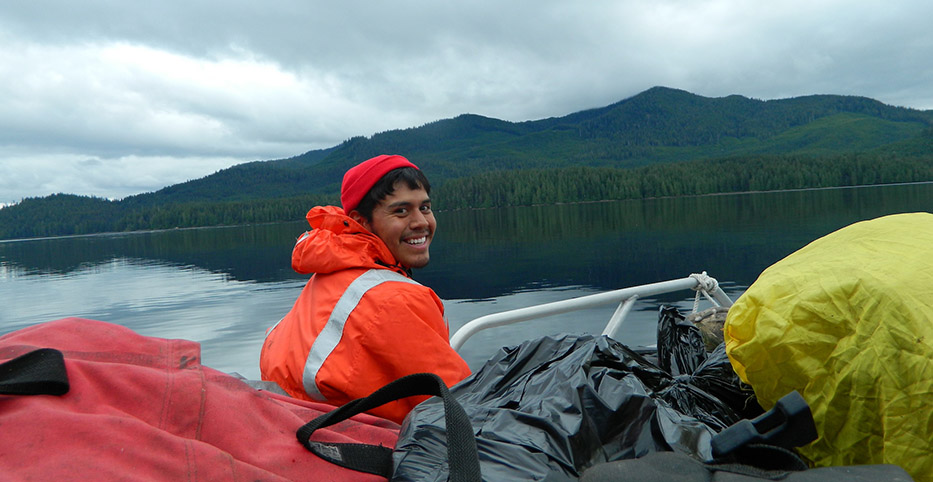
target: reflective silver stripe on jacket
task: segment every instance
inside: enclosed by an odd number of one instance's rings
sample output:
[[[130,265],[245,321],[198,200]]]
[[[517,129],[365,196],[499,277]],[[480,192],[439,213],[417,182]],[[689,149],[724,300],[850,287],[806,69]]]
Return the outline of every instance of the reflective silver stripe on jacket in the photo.
[[[381,269],[371,269],[358,277],[349,285],[334,307],[329,319],[324,327],[311,346],[304,368],[302,379],[305,392],[314,400],[326,401],[317,386],[315,381],[317,375],[327,358],[333,351],[341,339],[347,319],[368,290],[385,282],[395,281],[419,284],[415,281],[391,270]]]

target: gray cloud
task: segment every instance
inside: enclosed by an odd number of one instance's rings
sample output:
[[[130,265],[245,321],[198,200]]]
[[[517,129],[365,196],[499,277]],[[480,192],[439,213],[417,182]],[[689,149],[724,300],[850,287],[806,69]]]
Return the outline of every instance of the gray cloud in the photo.
[[[417,125],[467,112],[516,121],[562,115],[615,102],[658,84],[709,96],[741,95],[764,99],[823,93],[869,96],[893,105],[933,109],[932,33],[927,26],[933,4],[920,0],[899,2],[779,1],[764,4],[734,0],[587,1],[478,2],[325,2],[290,0],[262,3],[242,1],[152,2],[34,0],[0,5],[0,187],[0,204],[61,191],[117,198],[206,175],[239,162],[287,157],[312,149],[333,146],[350,137]]]

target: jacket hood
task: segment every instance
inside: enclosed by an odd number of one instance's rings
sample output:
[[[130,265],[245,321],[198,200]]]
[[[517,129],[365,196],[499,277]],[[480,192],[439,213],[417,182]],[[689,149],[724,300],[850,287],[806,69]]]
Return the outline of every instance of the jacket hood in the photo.
[[[316,273],[329,273],[352,268],[389,268],[407,276],[410,274],[399,264],[381,239],[345,214],[344,210],[336,206],[319,206],[311,209],[306,217],[312,229],[300,238],[292,253],[292,266],[295,271],[305,274]]]

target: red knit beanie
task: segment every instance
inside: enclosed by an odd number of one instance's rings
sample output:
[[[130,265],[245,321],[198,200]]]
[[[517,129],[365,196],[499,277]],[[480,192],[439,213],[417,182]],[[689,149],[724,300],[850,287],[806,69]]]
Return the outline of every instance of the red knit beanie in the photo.
[[[381,155],[365,161],[355,166],[346,172],[343,178],[341,192],[341,203],[344,210],[347,214],[356,209],[362,199],[369,191],[386,173],[397,168],[406,167],[418,168],[404,157],[397,155]]]

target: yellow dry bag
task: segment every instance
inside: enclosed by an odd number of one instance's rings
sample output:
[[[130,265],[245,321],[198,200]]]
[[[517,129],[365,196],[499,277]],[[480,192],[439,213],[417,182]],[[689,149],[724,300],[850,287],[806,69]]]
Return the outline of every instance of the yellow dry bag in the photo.
[[[813,242],[766,269],[729,311],[724,330],[727,352],[738,375],[753,387],[761,405],[767,409],[792,390],[800,391],[811,407],[820,438],[799,451],[816,466],[892,463],[900,466],[918,480],[933,480],[933,213],[913,213],[887,216],[850,225]]]

